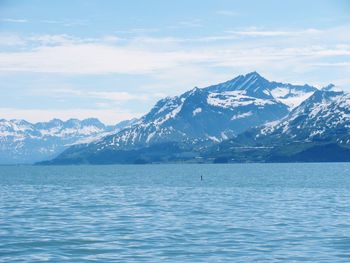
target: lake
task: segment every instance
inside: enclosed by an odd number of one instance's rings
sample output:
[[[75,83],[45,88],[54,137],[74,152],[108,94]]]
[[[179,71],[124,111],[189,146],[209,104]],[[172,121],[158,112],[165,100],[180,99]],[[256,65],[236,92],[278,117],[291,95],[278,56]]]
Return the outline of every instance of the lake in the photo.
[[[0,166],[0,262],[84,262],[88,261],[107,262],[295,262],[350,262],[350,164],[343,163],[300,164],[253,164],[205,165],[190,164],[158,165],[68,166]]]

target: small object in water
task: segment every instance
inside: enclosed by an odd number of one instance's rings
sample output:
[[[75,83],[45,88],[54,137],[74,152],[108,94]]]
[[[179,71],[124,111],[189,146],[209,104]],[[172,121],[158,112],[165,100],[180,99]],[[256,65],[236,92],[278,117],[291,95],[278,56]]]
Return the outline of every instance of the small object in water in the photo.
[[[202,174],[201,176],[201,182],[203,179]]]

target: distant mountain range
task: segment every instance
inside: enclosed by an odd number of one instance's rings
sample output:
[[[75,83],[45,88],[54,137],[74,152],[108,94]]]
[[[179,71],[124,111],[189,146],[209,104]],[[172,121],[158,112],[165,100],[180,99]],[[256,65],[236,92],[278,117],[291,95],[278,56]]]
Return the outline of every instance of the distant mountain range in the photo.
[[[308,85],[294,85],[268,81],[255,71],[246,75],[237,77],[229,81],[201,89],[195,88],[179,96],[159,100],[152,110],[131,126],[94,142],[72,146],[54,159],[45,163],[64,164],[89,163],[94,164],[127,163],[183,162],[248,162],[301,161],[328,161],[347,160],[348,126],[347,120],[348,94],[341,91],[336,91],[334,86],[330,85],[321,90]],[[332,156],[328,156],[328,152],[333,152]]]
[[[72,119],[67,121],[53,120],[49,122],[32,124],[22,120],[0,120],[0,163],[22,163],[37,162],[41,164],[91,164],[184,162],[207,163],[246,162],[299,162],[330,161],[350,161],[350,95],[337,89],[331,84],[322,89],[307,85],[295,85],[268,81],[255,71],[226,82],[200,89],[196,88],[175,97],[168,97],[158,101],[150,111],[138,120],[126,121],[114,126],[106,126],[96,119],[88,119],[81,121]]]
[[[87,143],[103,137],[111,133],[115,133],[133,123],[136,120],[124,121],[116,125],[105,125],[95,118],[91,118],[80,121],[76,119],[72,119],[65,121],[54,119],[48,122],[31,123],[24,120],[8,120],[0,119],[0,164],[31,163],[53,158],[67,148],[74,144]]]

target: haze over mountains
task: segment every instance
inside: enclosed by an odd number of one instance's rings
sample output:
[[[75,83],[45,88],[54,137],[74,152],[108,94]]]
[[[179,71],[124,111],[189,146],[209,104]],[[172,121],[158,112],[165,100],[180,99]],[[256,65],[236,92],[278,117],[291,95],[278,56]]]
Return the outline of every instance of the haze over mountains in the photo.
[[[54,157],[72,144],[89,142],[118,131],[134,121],[125,121],[113,126],[108,126],[100,122],[99,119],[91,118],[83,120],[72,119],[65,121],[54,119],[48,122],[31,123],[24,120],[0,120],[0,164],[31,163],[47,159]]]

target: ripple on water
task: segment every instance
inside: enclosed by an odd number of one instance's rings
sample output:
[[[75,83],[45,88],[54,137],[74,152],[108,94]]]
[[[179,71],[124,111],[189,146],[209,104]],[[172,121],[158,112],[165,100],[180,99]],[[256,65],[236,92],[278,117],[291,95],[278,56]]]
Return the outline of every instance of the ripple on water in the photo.
[[[349,262],[350,254],[350,177],[346,172],[350,164],[247,164],[243,165],[176,165],[51,167],[0,167],[0,262],[33,262],[44,261],[59,262],[63,261],[80,262],[91,260],[103,262],[251,262],[290,261],[321,262]],[[200,181],[201,174],[205,180]]]

